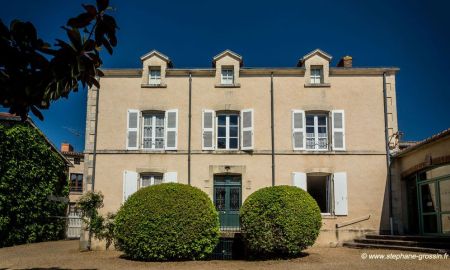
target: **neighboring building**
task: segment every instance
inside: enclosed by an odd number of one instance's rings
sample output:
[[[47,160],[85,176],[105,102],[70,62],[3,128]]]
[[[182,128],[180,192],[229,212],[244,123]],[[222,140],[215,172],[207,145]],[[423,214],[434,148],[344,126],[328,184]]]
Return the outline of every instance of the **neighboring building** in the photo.
[[[422,141],[412,145],[395,154],[392,169],[393,178],[392,187],[394,226],[395,233],[399,234],[445,236],[450,236],[450,128],[442,132]]]
[[[115,212],[128,197],[139,188],[164,182],[176,182],[193,185],[205,191],[210,196],[219,212],[222,230],[239,230],[239,208],[248,196],[260,188],[275,185],[295,185],[308,191],[317,201],[323,216],[322,231],[317,242],[320,245],[334,245],[368,232],[389,232],[389,215],[387,175],[387,141],[391,149],[396,148],[397,120],[395,77],[398,68],[358,68],[352,66],[352,58],[347,56],[335,67],[330,66],[332,56],[318,49],[304,56],[295,67],[269,68],[246,68],[240,55],[228,50],[213,57],[213,68],[176,69],[168,57],[155,50],[141,57],[142,69],[106,69],[101,80],[101,92],[94,88],[88,90],[85,156],[86,163],[84,173],[88,189],[93,188],[105,194],[102,213]],[[95,242],[93,248],[102,248]],[[82,237],[82,246],[87,240]]]
[[[81,211],[77,208],[76,203],[83,193],[84,179],[83,175],[84,171],[84,154],[81,152],[75,152],[72,145],[68,143],[61,143],[61,153],[71,162],[73,166],[69,168],[69,173],[68,177],[69,181],[69,198],[68,217],[67,238],[78,238],[80,237],[82,221],[81,220]]]

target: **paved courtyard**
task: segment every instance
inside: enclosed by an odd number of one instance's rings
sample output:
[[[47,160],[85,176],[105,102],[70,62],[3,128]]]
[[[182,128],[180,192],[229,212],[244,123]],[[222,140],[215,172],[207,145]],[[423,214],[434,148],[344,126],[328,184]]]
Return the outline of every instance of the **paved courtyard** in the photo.
[[[212,269],[216,270],[227,269],[243,270],[258,269],[312,269],[316,270],[323,269],[362,269],[366,270],[375,269],[394,269],[398,270],[405,269],[450,269],[450,259],[444,259],[432,258],[433,254],[426,254],[389,250],[362,250],[343,248],[311,248],[306,251],[306,256],[297,259],[270,261],[199,261],[158,263],[154,262],[136,262],[120,258],[121,253],[116,251],[78,252],[78,241],[58,241],[18,246],[0,249],[0,269],[53,269],[57,270],[70,269],[184,269],[193,270]],[[387,256],[387,259],[374,259],[370,256]]]

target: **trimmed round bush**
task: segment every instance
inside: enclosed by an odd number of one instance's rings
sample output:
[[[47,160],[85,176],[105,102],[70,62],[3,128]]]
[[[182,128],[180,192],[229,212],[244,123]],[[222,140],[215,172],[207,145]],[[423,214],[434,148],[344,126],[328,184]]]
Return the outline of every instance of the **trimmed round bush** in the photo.
[[[291,186],[276,186],[261,189],[250,195],[244,203],[240,211],[241,225],[243,232],[243,237],[249,252],[252,256],[259,257],[294,257],[300,255],[301,251],[314,244],[321,227],[321,213],[316,201],[306,192],[299,188]]]
[[[138,260],[162,261],[171,260],[188,260],[205,259],[213,250],[219,241],[219,223],[218,214],[211,200],[206,193],[197,188],[183,184],[167,183],[148,187],[141,189],[128,198],[117,214],[115,221],[115,232],[118,248],[124,252],[127,257]]]

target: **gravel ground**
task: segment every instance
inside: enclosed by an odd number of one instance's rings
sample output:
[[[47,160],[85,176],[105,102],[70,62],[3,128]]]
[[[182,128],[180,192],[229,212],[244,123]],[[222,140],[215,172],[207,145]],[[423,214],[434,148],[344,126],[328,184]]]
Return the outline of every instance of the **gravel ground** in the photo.
[[[72,241],[62,241],[31,244],[5,248],[0,249],[0,269],[53,269],[57,270],[74,269],[184,269],[193,270],[212,269],[216,270],[227,269],[243,270],[260,269],[338,269],[342,270],[351,269],[362,269],[366,270],[375,269],[394,269],[398,270],[407,269],[424,269],[428,270],[439,269],[450,269],[450,259],[414,258],[394,259],[393,255],[398,256],[431,255],[426,254],[389,250],[372,250],[340,248],[320,248],[316,247],[308,249],[305,257],[289,260],[265,261],[224,261],[168,262],[163,263],[149,262],[137,262],[120,258],[121,253],[116,251],[102,251],[78,252],[78,241]],[[361,258],[366,255],[369,257],[378,254],[389,256],[393,259],[379,259]]]

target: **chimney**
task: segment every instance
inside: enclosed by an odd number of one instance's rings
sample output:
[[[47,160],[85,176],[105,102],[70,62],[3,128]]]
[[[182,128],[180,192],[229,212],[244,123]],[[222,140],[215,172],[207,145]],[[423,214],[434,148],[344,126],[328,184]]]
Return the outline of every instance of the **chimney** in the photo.
[[[348,56],[344,56],[339,62],[337,66],[339,67],[350,68],[352,67],[352,57],[347,55]]]
[[[67,143],[62,143],[61,146],[61,152],[73,152],[73,146],[71,144]]]

